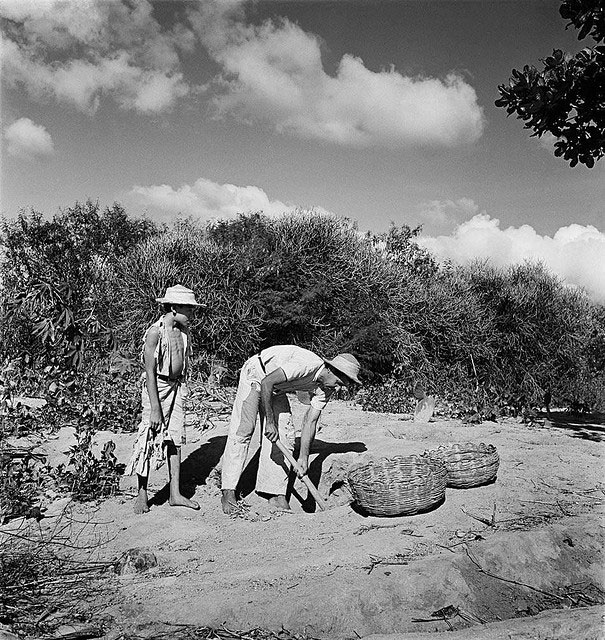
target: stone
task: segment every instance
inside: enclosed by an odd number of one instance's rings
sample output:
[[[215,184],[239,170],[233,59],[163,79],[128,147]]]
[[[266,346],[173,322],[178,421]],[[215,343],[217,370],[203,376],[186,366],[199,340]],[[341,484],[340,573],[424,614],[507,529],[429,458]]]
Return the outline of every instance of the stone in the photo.
[[[155,555],[151,550],[143,548],[136,547],[127,550],[118,561],[116,571],[121,575],[141,573],[146,571],[152,567],[156,567],[158,563]]]
[[[435,407],[435,401],[434,397],[430,396],[426,396],[426,397],[418,401],[415,409],[414,416],[414,422],[428,422],[432,418]]]

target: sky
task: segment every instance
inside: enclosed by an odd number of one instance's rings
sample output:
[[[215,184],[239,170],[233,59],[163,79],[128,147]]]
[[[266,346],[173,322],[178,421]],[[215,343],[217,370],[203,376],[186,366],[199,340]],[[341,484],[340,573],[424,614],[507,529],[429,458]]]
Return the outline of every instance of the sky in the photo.
[[[489,259],[498,266],[539,259],[571,286],[582,286],[597,302],[605,302],[605,160],[590,169],[570,165],[553,155],[553,140],[532,138],[521,122],[495,106],[498,85],[508,82],[512,69],[539,62],[557,47],[574,54],[586,45],[559,15],[557,0],[305,0],[261,1],[229,0],[0,0],[1,41],[1,118],[0,211],[7,219],[31,208],[47,216],[91,198],[104,208],[118,202],[131,214],[168,222],[181,215],[203,220],[232,218],[241,212],[262,210],[270,216],[305,208],[354,220],[361,231],[384,232],[392,225],[423,226],[419,242],[443,260]]]

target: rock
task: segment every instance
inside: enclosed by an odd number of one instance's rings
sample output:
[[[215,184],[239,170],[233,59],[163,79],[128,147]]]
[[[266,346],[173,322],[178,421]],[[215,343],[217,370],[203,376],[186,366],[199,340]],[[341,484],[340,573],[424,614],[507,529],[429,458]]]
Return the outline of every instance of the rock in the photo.
[[[414,422],[428,422],[432,418],[435,407],[435,400],[433,396],[426,396],[419,400],[417,403],[414,414]]]
[[[117,572],[121,575],[141,573],[153,567],[157,566],[157,559],[154,553],[148,549],[136,547],[127,550],[120,559],[117,564]]]
[[[57,639],[66,640],[88,639],[99,638],[105,635],[101,628],[82,623],[70,623],[61,625],[56,629],[54,635]]]

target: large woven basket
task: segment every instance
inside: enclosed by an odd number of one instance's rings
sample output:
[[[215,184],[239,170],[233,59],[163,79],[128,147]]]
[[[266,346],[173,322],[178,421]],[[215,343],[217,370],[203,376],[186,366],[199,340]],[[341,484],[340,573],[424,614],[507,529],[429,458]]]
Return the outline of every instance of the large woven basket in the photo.
[[[442,446],[437,449],[425,452],[425,456],[431,459],[437,459],[442,461],[447,471],[447,487],[458,488],[469,488],[479,486],[493,481],[496,477],[499,466],[499,456],[496,449],[493,445],[483,443],[477,444],[469,443]]]
[[[372,461],[356,467],[349,472],[347,480],[356,503],[369,515],[384,516],[410,515],[430,509],[444,500],[447,474],[445,466],[437,459],[412,455],[413,456],[398,456]]]

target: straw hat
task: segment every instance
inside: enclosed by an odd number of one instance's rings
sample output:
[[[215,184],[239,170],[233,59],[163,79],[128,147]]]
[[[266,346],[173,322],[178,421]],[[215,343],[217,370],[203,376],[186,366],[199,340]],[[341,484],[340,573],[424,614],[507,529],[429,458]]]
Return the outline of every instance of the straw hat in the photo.
[[[360,362],[351,354],[347,353],[343,353],[330,360],[324,358],[324,362],[345,375],[356,383],[358,384],[362,384],[358,377],[360,370]]]
[[[165,304],[175,304],[198,307],[205,306],[197,302],[193,291],[179,284],[167,288],[163,298],[156,298],[157,302]]]

